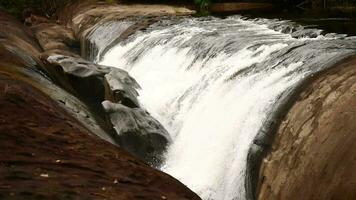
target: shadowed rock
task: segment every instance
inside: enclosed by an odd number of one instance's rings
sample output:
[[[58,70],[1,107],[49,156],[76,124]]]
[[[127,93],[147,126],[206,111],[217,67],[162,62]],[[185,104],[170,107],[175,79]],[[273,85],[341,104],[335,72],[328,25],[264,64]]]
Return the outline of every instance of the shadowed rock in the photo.
[[[130,108],[121,104],[117,103],[113,103],[109,101],[105,101],[101,104],[103,104],[105,110],[108,114],[113,125],[117,133],[116,139],[119,143],[120,146],[137,156],[137,157],[142,158],[147,162],[154,166],[158,166],[162,160],[162,156],[165,151],[167,146],[171,139],[168,133],[160,123],[151,116],[150,116],[148,112],[141,108]]]
[[[152,168],[143,163],[121,149],[97,137],[84,127],[55,101],[26,82],[12,78],[14,74],[5,75],[1,70],[0,78],[0,199],[16,200],[31,199],[110,199],[114,200],[157,199],[197,200],[201,199],[182,184],[170,176]]]
[[[137,99],[138,93],[136,89],[140,87],[136,81],[125,71],[117,68],[108,67],[91,63],[81,58],[77,58],[68,56],[54,55],[47,58],[48,63],[55,66],[59,66],[65,75],[70,75],[69,80],[76,92],[83,99],[93,107],[96,112],[103,114],[102,118],[109,119],[108,126],[113,127],[117,134],[112,135],[116,143],[139,158],[147,162],[156,166],[161,162],[161,158],[170,140],[169,134],[159,122],[151,117],[142,107],[141,109]],[[101,101],[104,108],[105,113],[102,112]]]

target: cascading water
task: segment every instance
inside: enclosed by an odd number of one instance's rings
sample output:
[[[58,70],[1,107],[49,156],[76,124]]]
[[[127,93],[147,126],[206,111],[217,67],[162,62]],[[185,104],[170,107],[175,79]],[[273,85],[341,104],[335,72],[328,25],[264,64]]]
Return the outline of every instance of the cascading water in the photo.
[[[245,189],[246,159],[249,148],[256,135],[265,128],[264,124],[279,109],[279,105],[288,99],[288,95],[306,78],[332,65],[355,52],[356,42],[355,38],[333,34],[321,35],[321,31],[314,29],[306,29],[286,21],[258,19],[253,20],[235,16],[224,19],[214,18],[199,18],[167,19],[153,25],[143,32],[137,33],[113,48],[103,57],[101,63],[125,69],[138,81],[142,88],[139,99],[141,104],[157,119],[164,125],[171,135],[173,141],[168,150],[162,170],[177,178],[206,200],[218,200],[245,199]]]

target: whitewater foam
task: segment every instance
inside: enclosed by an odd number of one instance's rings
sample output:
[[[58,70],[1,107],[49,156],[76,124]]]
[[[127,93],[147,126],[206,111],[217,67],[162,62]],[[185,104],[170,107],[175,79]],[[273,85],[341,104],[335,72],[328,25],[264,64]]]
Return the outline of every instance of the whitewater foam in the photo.
[[[177,178],[206,200],[218,200],[245,199],[245,191],[246,157],[252,141],[272,114],[278,110],[280,105],[297,85],[307,78],[355,52],[355,40],[341,35],[333,36],[323,36],[311,38],[299,32],[300,38],[295,38],[289,33],[283,33],[277,28],[279,20],[251,20],[236,16],[225,19],[211,18],[192,19],[188,18],[163,21],[152,25],[148,30],[135,34],[124,43],[119,44],[110,50],[104,57],[100,64],[115,66],[129,71],[142,87],[139,98],[140,103],[168,130],[173,140],[166,155],[162,170]],[[319,30],[312,34],[321,34]],[[306,33],[313,32],[306,29]]]

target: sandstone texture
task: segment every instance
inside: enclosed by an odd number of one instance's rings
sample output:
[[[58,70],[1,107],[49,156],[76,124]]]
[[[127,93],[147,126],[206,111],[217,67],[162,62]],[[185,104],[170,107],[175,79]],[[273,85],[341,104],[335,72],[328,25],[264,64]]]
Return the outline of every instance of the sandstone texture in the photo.
[[[30,25],[33,33],[43,51],[38,56],[52,80],[59,86],[85,103],[89,112],[94,113],[91,117],[100,129],[102,138],[125,149],[147,163],[157,166],[161,163],[161,157],[170,141],[170,137],[168,133],[160,123],[151,117],[147,111],[139,105],[137,98],[138,94],[136,89],[141,88],[128,73],[122,70],[93,63],[110,48],[121,40],[125,39],[137,31],[145,28],[155,22],[161,17],[168,16],[189,15],[195,12],[185,8],[161,5],[141,5],[137,4],[129,5],[111,4],[92,0],[94,1],[77,1],[64,7],[58,11],[58,17],[57,21],[45,20],[41,17],[32,15],[26,20],[26,24]],[[102,104],[105,100],[108,104]]]
[[[103,54],[115,44],[139,30],[144,29],[162,17],[169,16],[185,16],[194,14],[196,12],[184,7],[164,5],[156,5],[132,4],[128,5],[118,4],[115,5],[102,2],[78,1],[77,3],[69,4],[59,12],[58,20],[62,24],[72,29],[75,36],[79,39],[81,47],[81,56],[91,61],[95,60]]]
[[[263,161],[260,171],[258,199],[263,200],[298,200],[303,199],[314,200],[349,200],[356,199],[356,117],[356,57],[354,56],[344,61],[340,64],[322,73],[315,77],[305,85],[301,93],[278,128],[272,148]]]
[[[149,126],[158,127],[155,120],[139,106],[136,97],[138,95],[135,89],[138,85],[125,71],[95,64],[80,57],[80,42],[72,27],[53,21],[33,16],[25,22],[32,27],[27,27],[5,13],[0,11],[0,165],[0,199],[151,199],[200,199],[197,195],[171,176],[152,168],[143,162],[139,155],[134,156],[118,145],[123,144],[133,147],[138,144],[131,140],[124,140],[118,136],[114,126],[119,129],[128,128],[122,124],[113,124],[111,119],[112,112],[107,113],[102,104],[104,100],[123,106],[125,113],[138,112],[137,116],[143,116],[149,120],[147,125],[144,120],[139,123],[140,127],[145,126],[148,131],[144,132],[144,137],[156,130]],[[120,120],[132,125],[132,116],[122,114]],[[149,140],[145,145],[153,153],[152,144]],[[127,132],[132,135],[132,130],[137,131],[133,125]],[[138,146],[145,154],[147,149]],[[135,136],[141,135],[136,131]],[[157,140],[162,141],[163,136]]]
[[[109,199],[118,200],[145,199],[149,200],[156,199],[175,199],[180,200],[200,198],[175,179],[146,165],[119,148],[95,136],[49,97],[25,82],[14,79],[10,76],[0,74],[0,185],[0,199]]]

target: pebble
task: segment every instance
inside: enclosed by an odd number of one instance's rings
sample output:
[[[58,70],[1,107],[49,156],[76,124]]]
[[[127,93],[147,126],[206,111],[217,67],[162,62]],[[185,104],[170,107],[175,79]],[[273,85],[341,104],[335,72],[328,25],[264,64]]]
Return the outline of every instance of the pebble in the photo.
[[[50,177],[49,176],[49,174],[42,174],[39,176],[46,178]]]

